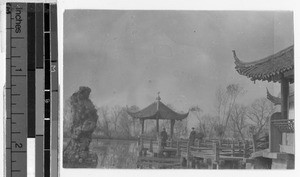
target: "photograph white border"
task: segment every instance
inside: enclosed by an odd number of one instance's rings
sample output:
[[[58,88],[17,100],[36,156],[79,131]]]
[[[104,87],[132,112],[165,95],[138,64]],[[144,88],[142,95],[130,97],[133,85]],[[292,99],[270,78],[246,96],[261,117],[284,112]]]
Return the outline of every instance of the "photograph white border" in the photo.
[[[62,136],[63,128],[63,59],[63,14],[66,9],[108,9],[131,10],[271,10],[289,10],[294,12],[294,20],[295,68],[297,68],[299,59],[299,50],[298,46],[299,42],[300,20],[300,13],[298,0],[286,0],[282,1],[276,0],[271,1],[263,0],[253,0],[249,1],[245,0],[229,0],[225,1],[219,0],[58,0],[58,49],[60,96],[60,113],[59,111],[60,119],[60,147],[59,152],[60,158],[60,177],[82,177],[125,176],[154,176],[158,177],[162,176],[166,177],[167,176],[206,176],[206,177],[219,175],[226,176],[272,176],[296,176],[299,170],[299,159],[300,155],[297,150],[299,146],[299,141],[295,142],[296,149],[295,158],[295,170],[123,170],[101,169],[66,169],[62,168],[62,153],[63,140]],[[5,5],[6,1],[1,1],[1,18],[0,22],[1,26],[0,35],[0,68],[0,114],[3,118],[4,112],[3,108],[4,102],[3,97],[5,81],[5,38]],[[8,2],[42,2],[46,3],[57,2],[54,0],[11,0]],[[3,172],[5,167],[3,161],[3,156],[0,155],[0,176],[3,176]],[[295,90],[298,90],[299,77],[297,77],[299,70],[295,69]],[[296,92],[295,107],[295,117],[298,117],[298,103],[297,98],[298,94]],[[3,138],[0,138],[0,154],[4,154]],[[0,132],[3,132],[3,122],[5,120],[0,121]],[[295,120],[295,126],[299,128],[299,121]],[[296,128],[296,134],[295,139],[297,140],[299,129]],[[4,132],[1,136],[4,137]]]
[[[59,18],[58,22],[59,30],[59,62],[60,70],[59,79],[60,83],[63,83],[62,67],[63,65],[63,12],[68,9],[102,9],[111,10],[109,9],[118,10],[251,10],[262,11],[285,10],[294,11],[294,21],[295,51],[297,47],[296,42],[298,37],[295,31],[299,31],[299,23],[296,19],[300,19],[296,7],[297,1],[263,1],[255,0],[251,1],[241,0],[231,0],[227,1],[215,0],[188,0],[147,0],[149,1],[141,0],[84,0],[84,4],[82,0],[65,0],[58,2],[58,10]],[[268,175],[277,176],[296,176],[298,170],[220,170],[145,170],[141,170],[101,169],[61,169],[60,173],[62,177],[81,176],[91,176],[95,177],[102,176],[109,176],[118,177],[126,175],[127,176],[154,176],[158,177],[175,176],[187,176],[191,177],[195,176],[216,176],[220,175],[224,176],[270,176]],[[60,110],[63,110],[63,87],[61,84],[60,105]],[[297,61],[298,56],[298,52],[295,52],[295,62]],[[299,164],[295,162],[295,169],[299,169]],[[299,154],[296,153],[295,158],[299,160]],[[62,149],[63,142],[62,137],[60,143]],[[299,142],[296,140],[296,147],[298,147]],[[59,119],[62,126],[63,119]],[[61,130],[60,135],[62,135],[62,127],[60,126]],[[298,83],[297,76],[295,82]],[[297,90],[297,85],[295,84],[295,89]],[[60,116],[62,116],[62,111],[60,111]],[[297,100],[295,104],[297,108]],[[296,117],[298,115],[296,110]],[[296,122],[296,128],[297,126],[297,119]],[[62,154],[60,154],[60,155],[62,159]]]

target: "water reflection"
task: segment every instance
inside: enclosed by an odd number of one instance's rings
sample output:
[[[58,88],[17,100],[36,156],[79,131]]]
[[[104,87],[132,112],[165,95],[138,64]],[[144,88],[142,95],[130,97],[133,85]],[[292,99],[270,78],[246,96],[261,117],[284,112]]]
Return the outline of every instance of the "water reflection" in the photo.
[[[137,142],[135,141],[113,140],[98,140],[94,139],[91,143],[90,146],[90,150],[97,153],[98,157],[98,163],[97,168],[118,168],[129,169],[136,168],[137,159],[138,151],[137,146]]]

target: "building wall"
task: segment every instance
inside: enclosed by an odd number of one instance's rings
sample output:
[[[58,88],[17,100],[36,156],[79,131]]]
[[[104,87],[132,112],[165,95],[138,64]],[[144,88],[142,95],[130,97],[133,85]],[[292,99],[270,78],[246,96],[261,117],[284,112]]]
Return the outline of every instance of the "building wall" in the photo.
[[[294,169],[294,155],[288,155],[286,156],[285,157],[285,158],[272,159],[272,167],[270,168],[275,169]]]
[[[295,118],[294,101],[294,84],[290,84],[290,90],[289,88],[290,95],[289,100],[290,98],[289,105],[289,116],[288,114],[289,119],[293,119]],[[294,146],[295,144],[295,137],[294,133],[283,133],[282,136],[282,145],[290,146]],[[280,84],[276,85],[275,87],[274,85],[273,94],[274,95],[278,95],[276,96],[281,97],[280,86]],[[282,106],[278,105],[276,107],[276,112],[281,112],[281,107]]]

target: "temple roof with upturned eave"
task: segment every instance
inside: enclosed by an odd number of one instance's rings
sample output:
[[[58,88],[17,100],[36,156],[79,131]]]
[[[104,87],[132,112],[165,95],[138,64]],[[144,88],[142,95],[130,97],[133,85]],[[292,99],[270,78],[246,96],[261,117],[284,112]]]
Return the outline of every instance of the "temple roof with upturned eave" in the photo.
[[[184,119],[188,116],[189,112],[184,114],[181,114],[174,111],[167,106],[165,104],[158,100],[151,104],[147,107],[137,112],[133,112],[127,111],[127,112],[131,117],[141,119],[161,119],[176,120],[180,120]]]
[[[288,74],[293,77],[290,80],[291,84],[293,82],[293,78],[294,72],[293,74],[294,66],[294,45],[291,46],[274,54],[259,60],[251,62],[244,62],[240,60],[237,56],[235,51],[233,51],[236,66],[235,68],[239,74],[247,76],[249,78],[254,81],[256,80],[260,80],[264,81],[266,80],[270,82],[271,81],[276,82],[280,80],[282,74],[284,74],[288,72],[292,72]]]

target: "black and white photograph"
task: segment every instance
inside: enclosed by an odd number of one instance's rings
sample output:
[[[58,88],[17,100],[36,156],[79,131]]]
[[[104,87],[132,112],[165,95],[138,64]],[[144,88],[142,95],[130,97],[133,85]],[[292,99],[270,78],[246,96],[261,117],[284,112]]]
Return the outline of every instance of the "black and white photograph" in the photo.
[[[63,70],[63,96],[62,125],[63,133],[62,168],[119,169],[246,169],[295,169],[294,94],[294,11],[222,10],[158,10],[66,9],[63,15]]]

